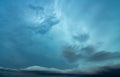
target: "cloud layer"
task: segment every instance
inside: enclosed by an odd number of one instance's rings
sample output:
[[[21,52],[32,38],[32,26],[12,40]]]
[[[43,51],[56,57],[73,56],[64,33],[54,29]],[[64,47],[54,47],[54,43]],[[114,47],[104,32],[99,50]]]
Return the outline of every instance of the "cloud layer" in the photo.
[[[102,50],[104,51],[98,51],[94,49],[97,49],[92,46],[88,46],[80,49],[78,48],[77,50],[75,46],[68,46],[66,47],[65,47],[63,51],[63,55],[67,60],[71,62],[78,61],[83,59],[87,61],[94,62],[102,62],[103,60],[103,62],[108,60],[112,60],[113,58],[113,60],[120,59],[120,53],[118,52],[112,52],[106,51]]]
[[[30,0],[10,0],[12,1],[6,0],[0,0],[0,66],[7,67],[15,68],[19,68],[31,66],[35,65],[45,67],[49,67],[47,68],[41,68],[43,69],[47,69],[51,67],[57,68],[56,71],[60,69],[58,68],[65,69],[76,69],[88,70],[86,69],[108,66],[116,64],[120,64],[120,33],[119,35],[120,28],[119,23],[120,25],[120,12],[119,8],[120,6],[120,2],[117,0],[103,0],[99,1],[95,0],[88,1],[90,0],[68,0],[34,0],[28,1]],[[39,67],[35,67],[33,68],[38,68],[39,70]]]

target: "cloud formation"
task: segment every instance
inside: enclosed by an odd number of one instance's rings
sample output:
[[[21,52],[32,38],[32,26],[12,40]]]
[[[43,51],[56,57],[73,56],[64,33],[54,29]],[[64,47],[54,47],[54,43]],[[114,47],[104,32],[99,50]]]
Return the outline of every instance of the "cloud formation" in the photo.
[[[31,75],[35,75],[33,76],[36,77],[36,75],[41,76],[41,75],[48,76],[46,75],[51,76],[53,76],[51,75],[56,76],[72,76],[72,77],[76,76],[74,77],[79,76],[85,76],[90,77],[88,76],[92,77],[90,76],[95,77],[93,76],[97,77],[99,76],[101,77],[106,76],[104,77],[109,76],[111,77],[112,74],[112,76],[116,75],[120,75],[119,73],[120,71],[119,72],[120,68],[120,65],[111,65],[107,66],[104,66],[95,68],[89,69],[85,71],[84,71],[81,69],[64,69],[50,68],[38,66],[31,66],[26,68],[16,69],[6,68],[0,67],[0,76],[4,74],[7,74],[4,76],[9,75],[14,75],[12,74],[20,76],[23,75],[27,76]]]
[[[97,51],[95,47],[93,46],[87,46],[80,49],[81,48],[77,48],[74,46],[67,46],[69,47],[64,47],[63,52],[63,56],[70,62],[74,62],[78,61],[83,60],[90,62],[102,62],[110,60],[113,60],[120,59],[120,53],[118,52],[103,51]]]
[[[80,42],[84,42],[88,41],[89,37],[90,37],[89,34],[85,33],[83,33],[79,34],[81,33],[78,34],[73,36],[74,39]]]
[[[91,55],[88,59],[88,61],[98,62],[102,61],[113,60],[120,59],[120,53],[118,52],[114,52],[104,51],[101,51],[97,52],[92,54],[94,55]]]
[[[75,53],[76,50],[71,46],[68,46],[64,47],[64,48],[62,53],[65,58],[70,62],[75,62],[81,58],[82,58],[82,55],[80,54]]]
[[[111,1],[107,0],[103,1],[103,0],[99,1],[91,0],[92,1],[84,0],[79,0],[81,1],[74,0],[70,0],[69,2],[66,0],[30,0],[32,1],[26,0],[0,0],[0,35],[0,66],[11,67],[16,68],[25,67],[33,65],[38,65],[47,67],[64,68],[62,69],[69,68],[77,68],[81,67],[85,69],[89,67],[93,68],[94,67],[105,66],[105,64],[109,66],[111,64],[119,64],[120,54],[119,52],[120,48],[120,43],[119,41],[120,37],[119,33],[120,29],[119,22],[120,20],[119,15],[120,13],[119,8],[119,4],[118,0]],[[99,50],[95,44],[99,42],[103,43]],[[63,49],[62,52],[62,57],[61,54],[61,48]],[[67,44],[69,45],[64,47],[63,46]],[[36,67],[34,68],[38,68],[40,67]],[[106,62],[109,61],[109,63]]]
[[[33,31],[40,34],[44,34],[43,35],[50,31],[50,30],[54,25],[58,24],[59,20],[53,15],[54,16],[46,16],[42,22],[36,25],[39,25],[34,27],[33,25],[31,28],[33,30],[35,30]]]

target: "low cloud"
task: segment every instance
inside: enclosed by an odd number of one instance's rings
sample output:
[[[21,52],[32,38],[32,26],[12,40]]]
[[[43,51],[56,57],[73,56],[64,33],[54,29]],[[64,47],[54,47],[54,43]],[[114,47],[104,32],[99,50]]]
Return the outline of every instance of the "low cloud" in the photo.
[[[98,52],[97,52],[92,55],[88,58],[88,61],[92,61],[96,62],[109,60],[113,59],[117,59],[118,58],[119,60],[120,56],[120,53],[118,52],[112,52],[104,51],[100,51]]]
[[[10,76],[14,74],[15,75],[22,76],[20,75],[24,76],[23,75],[28,77],[32,77],[29,75],[33,75],[34,77],[38,76],[37,77],[42,75],[47,76],[56,76],[54,77],[58,76],[62,76],[60,77],[64,76],[68,76],[66,77],[71,76],[69,77],[73,76],[71,77],[77,76],[81,76],[90,77],[88,76],[92,77],[90,76],[94,77],[92,76],[99,77],[97,76],[104,77],[108,77],[106,76],[112,77],[116,75],[120,75],[119,70],[120,72],[120,65],[110,65],[108,66],[97,67],[95,68],[89,69],[85,71],[84,71],[81,69],[65,69],[51,68],[44,67],[38,66],[32,66],[25,68],[20,69],[16,69],[6,68],[0,67],[0,76],[4,74],[6,74],[5,77],[6,75]]]
[[[120,53],[118,52],[103,51],[97,51],[95,47],[94,46],[90,46],[84,47],[80,49],[75,47],[76,46],[67,46],[69,47],[64,47],[63,52],[63,56],[70,62],[74,62],[78,61],[83,60],[90,62],[100,62],[104,61],[102,62],[110,60],[119,59],[120,57]]]
[[[81,54],[76,54],[75,51],[76,51],[75,48],[74,48],[71,46],[68,46],[64,47],[64,48],[62,53],[65,58],[70,62],[75,62],[81,58],[82,57]]]

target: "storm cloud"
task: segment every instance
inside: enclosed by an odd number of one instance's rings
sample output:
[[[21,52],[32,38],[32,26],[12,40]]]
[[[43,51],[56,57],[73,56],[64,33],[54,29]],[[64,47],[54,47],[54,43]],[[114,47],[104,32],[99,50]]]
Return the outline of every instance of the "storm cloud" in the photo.
[[[97,51],[95,47],[93,46],[89,46],[81,48],[81,49],[75,47],[77,46],[67,46],[69,47],[65,47],[63,50],[63,56],[70,62],[74,62],[78,61],[83,60],[91,62],[102,62],[112,60],[120,59],[120,53],[118,52],[103,51]]]
[[[27,67],[40,69],[39,68],[43,70],[43,69],[51,71],[51,67],[55,68],[55,71],[62,69],[62,71],[66,71],[63,69],[68,69],[73,70],[74,68],[76,73],[79,69],[86,72],[90,69],[91,69],[95,68],[94,72],[101,68],[101,71],[105,65],[106,67],[111,65],[111,66],[115,64],[120,64],[120,28],[120,8],[120,1],[116,0],[78,0],[42,0],[0,0],[0,66],[2,67],[15,68],[22,68]],[[32,66],[39,66],[37,67],[30,67]]]

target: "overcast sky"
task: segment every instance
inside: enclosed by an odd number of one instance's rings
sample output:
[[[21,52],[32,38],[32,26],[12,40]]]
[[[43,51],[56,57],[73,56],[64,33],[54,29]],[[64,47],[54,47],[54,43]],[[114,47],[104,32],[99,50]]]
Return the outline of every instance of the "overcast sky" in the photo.
[[[79,69],[83,68],[87,69],[95,67],[108,66],[114,65],[116,64],[120,64],[120,8],[120,1],[118,0],[63,0],[0,0],[0,66],[3,67],[16,68],[20,68],[32,66],[51,67],[61,69],[73,69],[71,68]]]

